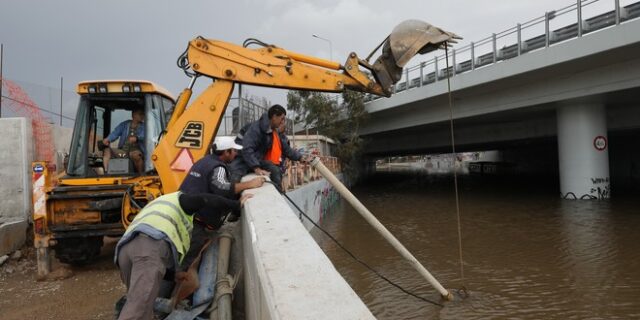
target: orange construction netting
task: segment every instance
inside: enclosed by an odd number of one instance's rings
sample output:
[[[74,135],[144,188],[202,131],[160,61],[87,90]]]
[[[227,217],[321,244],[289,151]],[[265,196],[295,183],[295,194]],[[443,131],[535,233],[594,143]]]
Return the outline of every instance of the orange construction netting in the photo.
[[[31,120],[32,124],[32,128],[35,145],[35,160],[44,161],[54,161],[54,149],[51,134],[51,125],[48,118],[44,117],[37,105],[19,85],[12,81],[5,78],[2,81],[3,90],[2,91],[2,103],[3,109],[6,105],[19,116],[24,117]]]

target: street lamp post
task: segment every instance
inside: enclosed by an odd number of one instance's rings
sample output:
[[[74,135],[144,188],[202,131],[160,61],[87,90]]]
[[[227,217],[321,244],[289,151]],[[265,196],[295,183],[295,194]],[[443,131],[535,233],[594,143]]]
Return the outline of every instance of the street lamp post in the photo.
[[[332,51],[332,42],[328,39],[321,37],[316,34],[312,34],[313,37],[316,38],[323,40],[327,42],[328,42],[330,50],[330,60],[333,60]]]

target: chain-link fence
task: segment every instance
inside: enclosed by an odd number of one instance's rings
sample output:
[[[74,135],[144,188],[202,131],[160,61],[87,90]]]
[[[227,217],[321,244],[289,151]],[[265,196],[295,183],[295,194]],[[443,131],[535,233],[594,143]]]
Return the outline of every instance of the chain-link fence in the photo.
[[[243,98],[232,98],[230,100],[222,120],[218,129],[217,136],[235,136],[241,128],[248,124],[258,120],[269,108],[255,103],[250,100]],[[294,123],[291,117],[287,117],[285,124],[285,132],[288,136],[293,134],[293,127]]]
[[[4,78],[2,88],[1,117],[21,117],[25,116],[25,111],[30,112],[39,112],[42,117],[49,123],[59,125],[63,127],[73,127],[78,101],[78,96],[75,92],[62,89],[62,86],[56,87],[46,86],[29,82]],[[18,87],[28,96],[30,101],[26,99],[12,95],[8,87],[9,82]]]

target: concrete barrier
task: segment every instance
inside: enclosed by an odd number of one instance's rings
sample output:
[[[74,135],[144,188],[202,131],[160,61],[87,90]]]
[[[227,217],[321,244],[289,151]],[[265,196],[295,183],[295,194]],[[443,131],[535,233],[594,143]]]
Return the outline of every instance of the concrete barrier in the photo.
[[[32,129],[31,122],[24,118],[1,118],[0,123],[0,157],[0,203],[0,256],[16,250],[24,244],[28,222],[31,216],[31,185],[30,164],[34,154]]]
[[[370,311],[337,271],[328,258],[313,239],[286,201],[271,184],[266,184],[260,188],[244,191],[255,195],[244,205],[242,222],[244,266],[244,283],[246,314],[247,319],[375,319]],[[251,179],[253,175],[243,178]]]
[[[32,216],[32,206],[31,195],[32,191],[31,172],[31,163],[34,159],[34,141],[31,120],[26,118],[0,118],[0,167],[0,214],[0,256],[14,251],[22,246],[25,242],[27,228]],[[56,150],[68,151],[72,129],[52,126],[52,135]]]

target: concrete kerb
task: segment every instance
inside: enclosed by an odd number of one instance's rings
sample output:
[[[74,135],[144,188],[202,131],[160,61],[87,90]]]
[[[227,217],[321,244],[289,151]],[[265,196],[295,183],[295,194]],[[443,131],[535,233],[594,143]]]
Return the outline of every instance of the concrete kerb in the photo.
[[[17,221],[6,223],[0,225],[0,256],[13,252],[17,250],[23,246],[26,240],[26,232],[28,227],[28,223],[25,219],[20,221]]]
[[[271,184],[265,184],[260,188],[244,191],[255,195],[244,205],[242,222],[245,280],[245,297],[246,315],[248,319],[375,319],[371,313],[360,299],[337,271],[328,258],[313,239],[286,201]],[[242,179],[245,181],[255,176],[251,175]]]

